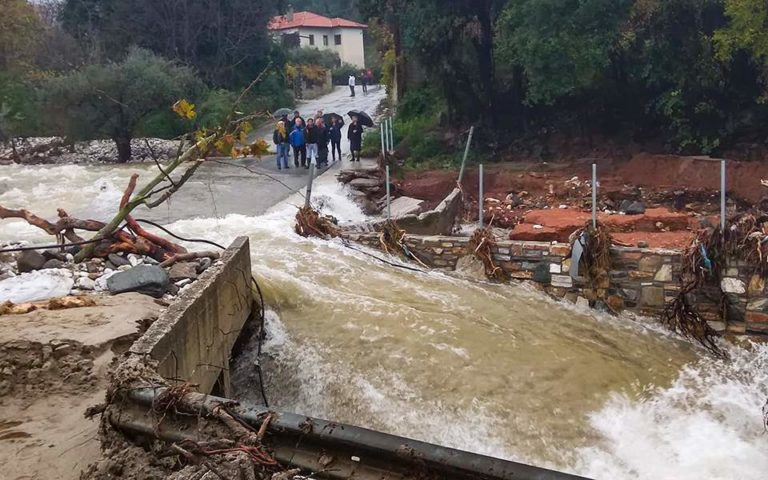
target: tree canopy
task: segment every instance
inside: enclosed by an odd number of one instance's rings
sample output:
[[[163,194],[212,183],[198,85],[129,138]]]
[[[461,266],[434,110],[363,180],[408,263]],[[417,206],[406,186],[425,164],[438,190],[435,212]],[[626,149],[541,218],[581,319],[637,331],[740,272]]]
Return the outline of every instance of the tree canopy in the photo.
[[[113,63],[92,65],[48,81],[44,91],[51,127],[59,133],[74,139],[107,138],[114,140],[117,146],[120,161],[127,161],[131,155],[130,141],[143,119],[162,105],[169,109],[178,99],[195,97],[204,87],[192,69],[162,58],[148,51],[133,47],[123,61]]]

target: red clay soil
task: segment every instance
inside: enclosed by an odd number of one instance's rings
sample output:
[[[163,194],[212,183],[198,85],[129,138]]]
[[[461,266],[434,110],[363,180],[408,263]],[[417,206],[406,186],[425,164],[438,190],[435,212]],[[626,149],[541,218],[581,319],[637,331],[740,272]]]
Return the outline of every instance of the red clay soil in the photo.
[[[617,166],[611,173],[627,182],[640,186],[671,190],[685,188],[696,190],[707,190],[720,191],[720,160],[707,157],[684,157],[680,156],[639,154],[635,156],[628,162]],[[768,190],[760,184],[760,179],[768,179],[768,162],[749,162],[727,161],[727,190],[733,195],[751,202],[758,202]]]

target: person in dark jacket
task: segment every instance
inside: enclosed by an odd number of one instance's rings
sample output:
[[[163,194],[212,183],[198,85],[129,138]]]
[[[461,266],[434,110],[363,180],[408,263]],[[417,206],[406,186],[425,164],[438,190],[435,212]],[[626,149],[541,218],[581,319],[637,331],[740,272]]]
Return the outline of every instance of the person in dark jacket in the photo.
[[[273,141],[276,146],[277,154],[277,166],[279,170],[288,169],[289,149],[289,136],[286,129],[286,123],[279,121],[273,134]]]
[[[308,118],[305,134],[307,156],[307,167],[314,161],[315,165],[319,167],[319,163],[317,158],[318,154],[318,147],[317,143],[318,139],[318,129],[313,118]]]
[[[317,130],[318,164],[320,166],[328,166],[328,145],[330,141],[330,135],[329,128],[325,124],[324,120],[321,116],[317,121],[316,126]]]
[[[306,123],[302,116],[301,118],[300,112],[298,110],[294,111],[294,115],[293,119],[290,123],[292,127],[292,130],[296,128],[297,122],[296,124],[296,119],[301,120],[301,125],[305,127]]]
[[[362,143],[363,127],[358,122],[357,116],[352,116],[352,122],[349,127],[347,136],[350,143],[350,150],[352,154],[352,162],[356,161],[360,162],[360,153],[362,149]]]
[[[342,132],[341,133],[342,125],[335,116],[331,119],[331,125],[328,126],[328,132],[330,140],[331,146],[331,150],[333,162],[337,161],[336,160],[336,152],[338,152],[338,156],[340,161],[342,160],[341,148]]]
[[[293,130],[289,135],[290,144],[293,148],[294,156],[294,163],[295,167],[299,168],[299,159],[301,159],[301,166],[308,168],[306,160],[306,151],[305,128],[302,120],[299,118],[295,121]]]

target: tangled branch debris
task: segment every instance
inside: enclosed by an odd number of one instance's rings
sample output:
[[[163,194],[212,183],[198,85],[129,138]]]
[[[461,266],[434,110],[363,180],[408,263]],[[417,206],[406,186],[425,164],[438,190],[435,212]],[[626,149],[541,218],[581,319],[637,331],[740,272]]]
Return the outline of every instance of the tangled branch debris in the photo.
[[[338,237],[341,233],[336,219],[330,216],[322,215],[316,210],[311,207],[301,207],[296,214],[296,219],[295,232],[302,237],[310,237],[312,236],[326,239],[331,238]]]
[[[503,281],[507,279],[508,275],[502,268],[495,263],[492,250],[496,243],[495,238],[490,227],[477,229],[472,236],[469,242],[469,247],[477,258],[481,260],[484,266],[486,275],[489,279],[493,279],[499,281]]]
[[[663,323],[671,330],[685,337],[696,341],[716,355],[724,356],[724,352],[716,344],[717,333],[695,307],[695,295],[707,286],[716,286],[720,289],[720,318],[727,322],[730,300],[720,286],[728,261],[742,261],[751,267],[753,273],[765,278],[767,270],[768,248],[764,241],[766,235],[762,226],[768,219],[748,213],[735,217],[731,222],[731,226],[724,231],[719,227],[702,230],[682,257],[682,268],[679,279],[680,291],[677,296],[666,308],[662,317]]]
[[[405,258],[414,260],[424,268],[428,268],[408,247],[405,241],[406,232],[400,228],[392,219],[383,224],[379,239],[383,249],[386,253],[399,255]]]
[[[580,262],[580,266],[595,293],[598,298],[605,298],[607,290],[610,286],[610,280],[609,273],[611,269],[611,248],[613,244],[613,240],[606,226],[599,222],[593,227],[591,220],[583,228],[574,234],[577,242],[582,235],[582,233],[586,233],[587,240],[584,246],[583,253]]]

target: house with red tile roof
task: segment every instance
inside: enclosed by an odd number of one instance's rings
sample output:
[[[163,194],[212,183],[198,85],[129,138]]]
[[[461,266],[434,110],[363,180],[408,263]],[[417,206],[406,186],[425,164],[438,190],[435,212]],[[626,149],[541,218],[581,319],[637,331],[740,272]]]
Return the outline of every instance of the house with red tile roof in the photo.
[[[290,11],[285,15],[273,17],[267,26],[275,37],[281,38],[286,35],[299,36],[299,47],[308,47],[334,51],[338,53],[342,61],[356,66],[362,69],[365,68],[365,62],[363,33],[368,25],[341,18],[330,18],[307,11],[297,12]]]

